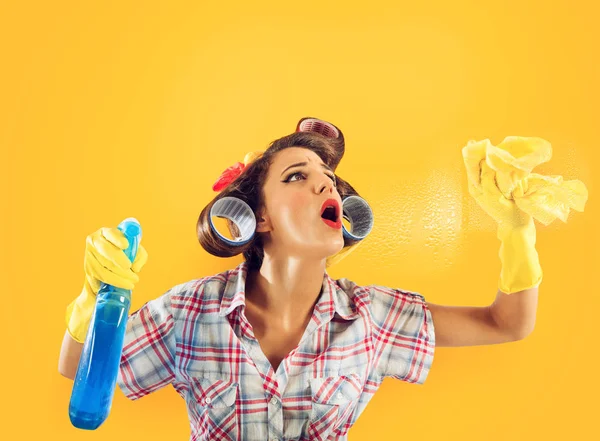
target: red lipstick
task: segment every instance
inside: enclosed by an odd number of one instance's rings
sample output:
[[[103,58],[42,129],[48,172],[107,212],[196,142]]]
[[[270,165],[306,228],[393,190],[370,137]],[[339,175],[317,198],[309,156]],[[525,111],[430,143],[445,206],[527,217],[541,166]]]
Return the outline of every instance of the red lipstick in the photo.
[[[340,209],[338,201],[332,198],[328,198],[322,205],[321,210],[321,217],[324,222],[329,226],[336,229],[341,229],[342,225],[340,213]],[[329,208],[327,215],[327,217],[323,217],[324,213]]]

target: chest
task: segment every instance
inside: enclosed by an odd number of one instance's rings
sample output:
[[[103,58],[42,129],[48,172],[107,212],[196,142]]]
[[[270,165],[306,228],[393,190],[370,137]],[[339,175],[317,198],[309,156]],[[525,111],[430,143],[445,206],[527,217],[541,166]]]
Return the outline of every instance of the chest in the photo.
[[[263,353],[270,363],[275,372],[281,363],[292,351],[298,347],[306,328],[302,326],[297,326],[291,329],[286,329],[276,326],[270,326],[254,318],[253,329],[254,335],[258,342]]]
[[[226,364],[222,356],[219,365],[215,365],[214,351],[195,350],[192,365],[202,370],[195,375],[202,378],[200,384],[193,382],[192,416],[200,410],[202,416],[200,422],[223,422],[220,426],[207,428],[206,433],[219,435],[218,427],[234,427],[240,439],[251,441],[269,439],[269,434],[274,432],[283,434],[283,439],[343,439],[381,383],[370,376],[373,365],[370,361],[371,350],[367,342],[372,341],[364,335],[365,326],[359,322],[331,321],[307,333],[308,326],[287,330],[262,321],[250,314],[244,317],[250,322],[253,339],[245,326],[239,334],[240,350],[232,351],[231,362]],[[224,320],[205,327],[196,335],[210,336],[210,348],[226,347],[236,334],[237,324],[243,321],[242,315],[233,320],[235,325],[232,329]],[[289,369],[282,370],[275,375],[267,375],[265,357],[276,372],[284,360]],[[242,349],[246,349],[246,362],[239,364]],[[258,354],[256,342],[260,347],[265,358]],[[207,394],[210,400],[208,406],[206,399]]]

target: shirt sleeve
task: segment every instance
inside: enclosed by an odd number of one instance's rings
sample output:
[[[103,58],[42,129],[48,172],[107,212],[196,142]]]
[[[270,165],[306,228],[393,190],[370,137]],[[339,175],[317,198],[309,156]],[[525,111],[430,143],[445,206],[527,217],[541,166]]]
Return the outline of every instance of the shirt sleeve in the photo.
[[[430,370],[433,360],[435,345],[435,333],[431,313],[422,295],[412,292],[378,286],[372,286],[372,314],[374,322],[374,337],[377,360],[376,369],[382,377],[391,377],[411,383],[423,384]]]
[[[140,309],[129,316],[125,334],[117,382],[123,393],[131,400],[136,400],[169,384],[174,380],[175,360],[175,338],[174,321],[171,306],[171,296],[173,288],[160,297],[144,304]]]

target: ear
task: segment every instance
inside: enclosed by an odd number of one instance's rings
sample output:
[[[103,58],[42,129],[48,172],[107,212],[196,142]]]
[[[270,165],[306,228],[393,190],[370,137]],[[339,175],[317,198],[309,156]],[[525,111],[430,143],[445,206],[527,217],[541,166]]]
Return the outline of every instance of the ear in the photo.
[[[256,220],[257,224],[256,228],[256,232],[258,233],[262,233],[266,232],[271,231],[271,224],[269,218],[261,212],[256,214]]]

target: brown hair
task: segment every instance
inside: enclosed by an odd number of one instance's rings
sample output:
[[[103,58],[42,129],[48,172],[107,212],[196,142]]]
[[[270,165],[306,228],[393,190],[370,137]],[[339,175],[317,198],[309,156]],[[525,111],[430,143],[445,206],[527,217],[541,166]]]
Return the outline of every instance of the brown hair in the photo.
[[[243,253],[251,271],[261,267],[264,254],[261,234],[256,233],[250,242],[237,246],[229,245],[220,239],[211,228],[209,221],[209,213],[214,203],[225,196],[238,198],[249,204],[255,215],[264,208],[264,200],[263,185],[274,156],[277,152],[290,147],[302,147],[310,150],[317,154],[334,172],[345,153],[345,142],[342,132],[336,127],[339,133],[338,138],[331,138],[316,132],[297,132],[273,141],[262,155],[257,159],[249,164],[238,178],[221,191],[202,211],[198,219],[196,228],[198,240],[204,249],[211,254],[220,257],[230,257]],[[354,195],[359,196],[353,187],[336,174],[337,188],[343,202],[346,197]],[[239,231],[234,223],[228,220],[228,227],[233,237],[239,237]],[[348,239],[344,235],[344,248],[356,244],[357,240]]]

